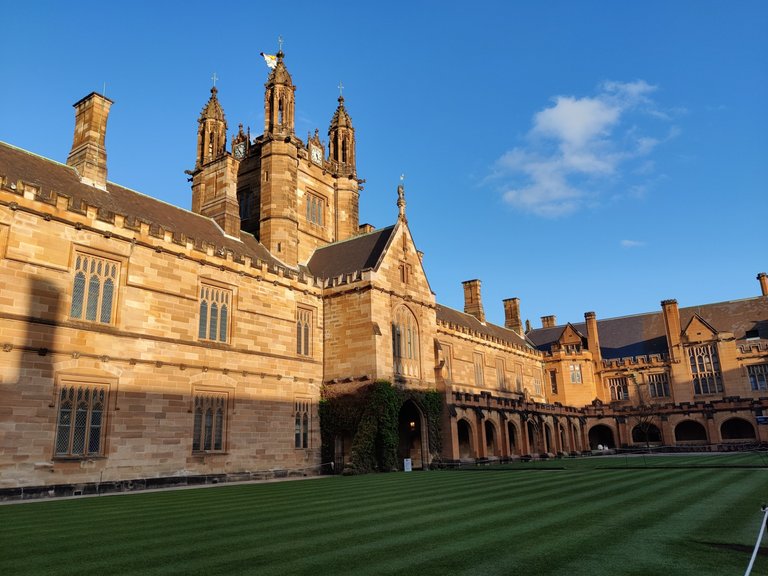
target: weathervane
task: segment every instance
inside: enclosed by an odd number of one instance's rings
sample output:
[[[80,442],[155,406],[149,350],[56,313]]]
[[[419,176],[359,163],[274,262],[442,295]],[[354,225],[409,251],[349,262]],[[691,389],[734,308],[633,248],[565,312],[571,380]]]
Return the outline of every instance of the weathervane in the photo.
[[[282,52],[283,39],[281,35],[278,37],[279,51],[280,52]]]
[[[216,73],[214,72],[211,78],[212,78],[213,83],[213,87],[217,86],[216,85],[216,81],[218,80],[218,77]]]
[[[343,89],[344,87],[342,82],[340,81],[338,86],[340,93],[340,97],[343,97]]]

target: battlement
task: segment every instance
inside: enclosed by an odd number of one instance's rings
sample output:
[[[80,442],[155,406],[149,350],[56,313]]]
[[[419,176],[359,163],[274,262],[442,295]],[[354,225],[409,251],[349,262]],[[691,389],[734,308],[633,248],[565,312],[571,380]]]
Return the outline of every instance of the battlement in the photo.
[[[0,206],[6,206],[12,211],[20,211],[37,216],[46,221],[56,221],[73,227],[77,230],[86,230],[110,238],[120,239],[135,245],[143,245],[159,253],[166,253],[174,255],[181,259],[188,258],[202,264],[215,266],[225,270],[229,268],[241,273],[253,275],[259,282],[267,274],[313,288],[321,288],[325,282],[321,279],[307,274],[304,269],[293,269],[276,261],[260,257],[241,240],[227,236],[216,224],[205,217],[193,214],[176,207],[172,208],[184,213],[189,218],[200,218],[212,223],[217,233],[198,236],[188,235],[185,231],[155,222],[133,214],[119,213],[102,204],[89,202],[85,199],[21,180],[10,182],[5,175],[0,174]],[[251,237],[249,243],[256,245],[257,241]],[[11,198],[5,199],[3,194],[11,194]]]

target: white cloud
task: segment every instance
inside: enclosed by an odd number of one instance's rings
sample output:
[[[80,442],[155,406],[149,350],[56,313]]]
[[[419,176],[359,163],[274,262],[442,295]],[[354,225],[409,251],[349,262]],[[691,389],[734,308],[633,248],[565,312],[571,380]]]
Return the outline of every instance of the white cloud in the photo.
[[[625,239],[620,241],[620,243],[623,248],[633,248],[642,247],[646,245],[645,241],[641,241]]]
[[[497,161],[493,178],[499,182],[505,201],[520,210],[547,217],[563,216],[579,210],[588,198],[598,196],[603,185],[622,181],[623,175],[618,172],[629,162],[647,156],[655,150],[662,140],[648,134],[629,121],[640,115],[659,120],[650,96],[657,88],[642,80],[631,82],[605,81],[593,97],[557,96],[552,99],[552,105],[536,113],[524,147],[516,147],[507,152]],[[653,167],[653,161],[646,161],[636,175]]]

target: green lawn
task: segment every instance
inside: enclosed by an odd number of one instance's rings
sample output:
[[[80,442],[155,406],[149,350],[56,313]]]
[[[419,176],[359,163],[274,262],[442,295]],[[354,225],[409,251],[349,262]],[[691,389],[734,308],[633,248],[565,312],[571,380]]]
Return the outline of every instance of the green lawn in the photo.
[[[625,459],[601,457],[514,465],[477,471],[441,471],[387,474],[120,495],[0,506],[0,574],[5,575],[190,575],[397,574],[440,575],[468,574],[587,575],[743,575],[762,519],[761,503],[768,500],[768,468],[656,468],[610,467]],[[768,574],[768,543],[752,573]],[[671,459],[679,464],[685,457],[657,457],[660,464]]]

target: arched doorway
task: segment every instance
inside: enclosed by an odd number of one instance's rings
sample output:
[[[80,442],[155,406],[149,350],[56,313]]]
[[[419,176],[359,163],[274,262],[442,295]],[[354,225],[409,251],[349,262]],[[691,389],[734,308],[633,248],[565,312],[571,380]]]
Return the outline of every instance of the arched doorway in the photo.
[[[509,441],[509,446],[510,454],[519,454],[519,450],[516,425],[512,422],[510,420],[507,424],[507,429]]]
[[[470,425],[465,419],[460,419],[457,423],[457,430],[459,454],[459,459],[469,459],[474,458],[474,452],[472,444],[472,434]]]
[[[401,466],[404,458],[410,458],[414,469],[424,468],[426,463],[424,460],[426,453],[423,448],[422,428],[422,415],[417,405],[411,400],[407,400],[403,405],[400,410],[398,422],[399,436],[398,455],[398,466]]]
[[[752,424],[748,421],[742,418],[734,417],[722,423],[720,430],[721,432],[721,438],[724,440],[755,440],[756,438],[755,430]]]
[[[662,442],[661,432],[659,428],[653,424],[649,423],[636,425],[632,430],[632,441],[636,444],[661,444]]]
[[[588,436],[591,450],[597,450],[599,445],[608,448],[615,448],[615,442],[613,432],[607,425],[599,424],[592,427],[589,431]]]
[[[497,456],[497,451],[496,430],[494,424],[490,421],[486,420],[484,423],[485,433],[485,440],[486,444],[485,449],[485,453],[486,457],[493,457]]]
[[[706,430],[703,425],[695,421],[687,420],[676,425],[674,433],[676,442],[696,443],[703,444],[707,443],[707,435]]]

